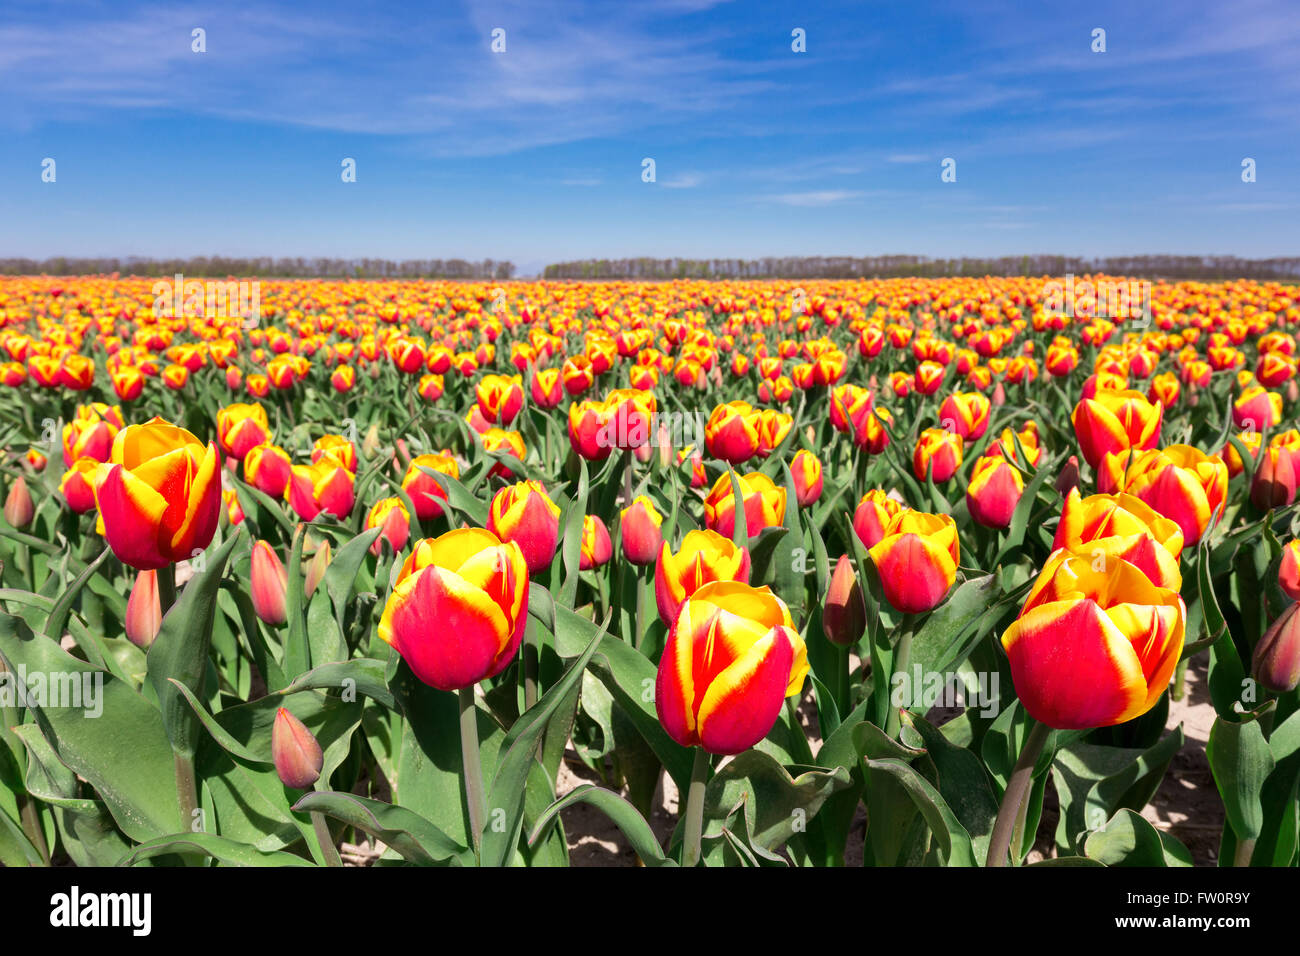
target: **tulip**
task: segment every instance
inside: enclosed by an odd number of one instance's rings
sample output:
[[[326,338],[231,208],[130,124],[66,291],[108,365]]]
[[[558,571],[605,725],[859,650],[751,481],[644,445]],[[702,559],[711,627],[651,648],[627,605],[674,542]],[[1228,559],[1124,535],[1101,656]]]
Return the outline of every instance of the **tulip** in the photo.
[[[142,649],[147,650],[156,638],[162,623],[162,611],[156,570],[139,570],[127,602],[124,626],[126,636],[134,644]]]
[[[884,530],[884,536],[868,550],[878,572],[885,598],[896,609],[904,613],[915,614],[930,610],[940,604],[955,581],[959,557],[959,548],[956,526],[951,516],[931,514],[904,509],[894,516]]]
[[[639,495],[629,507],[622,509],[620,516],[620,540],[624,557],[631,563],[638,566],[644,566],[655,562],[663,542],[661,528],[663,517],[648,497]]]
[[[436,402],[441,398],[445,391],[444,377],[434,373],[429,373],[420,378],[417,388],[419,395],[427,402]]]
[[[847,555],[841,555],[830,580],[822,615],[823,632],[828,640],[840,646],[852,645],[863,636],[866,625],[866,609],[858,578]]]
[[[379,500],[368,512],[365,524],[365,529],[382,528],[381,534],[370,546],[371,553],[377,556],[381,553],[382,543],[386,541],[391,547],[394,554],[401,552],[408,540],[410,529],[410,515],[400,497],[393,496]]]
[[[1100,465],[1105,454],[1130,450],[1146,450],[1156,447],[1160,437],[1163,405],[1150,403],[1141,393],[1132,390],[1122,391],[1099,390],[1094,398],[1081,401],[1072,412],[1072,420],[1084,459],[1095,469]]]
[[[951,479],[962,463],[964,442],[960,435],[942,428],[927,428],[918,437],[913,458],[914,472],[918,480],[925,481],[928,475],[935,483],[942,483]]]
[[[292,473],[292,464],[288,453],[277,445],[263,444],[249,449],[243,460],[243,472],[245,481],[271,497],[278,499],[283,497]]]
[[[580,570],[590,570],[603,565],[609,561],[613,552],[612,543],[606,524],[597,516],[588,514],[584,517],[580,547]]]
[[[835,387],[831,392],[829,413],[831,423],[837,431],[846,433],[858,429],[862,420],[872,410],[873,396],[869,389],[850,384]]]
[[[507,376],[488,374],[476,386],[477,407],[486,421],[491,424],[509,425],[523,407],[524,395],[521,376]]]
[[[533,401],[539,408],[548,409],[556,408],[563,399],[564,391],[560,379],[560,371],[556,369],[539,369],[534,373],[530,390]]]
[[[318,741],[308,728],[286,708],[280,707],[277,711],[272,730],[272,758],[278,777],[285,786],[295,789],[304,790],[310,787],[319,779],[323,766],[323,753]]]
[[[1227,465],[1217,455],[1208,455],[1188,445],[1173,445],[1162,449],[1135,454],[1127,470],[1124,491],[1146,502],[1163,515],[1176,521],[1182,530],[1185,542],[1190,546],[1198,543],[1226,498],[1228,481]]]
[[[283,625],[287,619],[286,597],[287,593],[287,571],[280,558],[266,541],[254,541],[252,549],[250,573],[250,594],[255,612],[259,619],[268,624],[275,626]]]
[[[146,424],[126,426],[114,439],[109,462],[100,466],[95,475],[94,490],[104,534],[115,555],[124,563],[139,570],[158,569],[191,556],[209,545],[218,525],[221,501],[220,462],[214,443],[203,444],[189,432],[156,417]]]
[[[1279,585],[1283,592],[1294,601],[1300,601],[1300,539],[1290,541],[1283,549],[1281,563],[1279,569]]]
[[[812,453],[805,449],[800,449],[789,463],[796,494],[796,499],[800,507],[806,507],[816,502],[821,496],[824,487],[823,468],[819,459]]]
[[[217,410],[218,441],[222,450],[228,456],[241,461],[253,447],[271,442],[272,438],[267,412],[261,404],[236,403]]]
[[[459,466],[449,452],[420,454],[410,461],[402,481],[402,488],[411,499],[419,518],[425,520],[436,518],[443,513],[442,501],[447,501],[447,493],[429,471],[445,474],[454,479],[459,479]]]
[[[1229,440],[1219,454],[1228,466],[1230,478],[1234,478],[1244,471],[1245,465],[1235,446]],[[1242,431],[1236,437],[1247,450],[1253,460],[1258,460],[1259,450],[1262,444],[1263,436],[1258,432]]]
[[[693,530],[686,534],[676,555],[671,552],[668,542],[662,543],[655,571],[655,589],[657,606],[661,619],[667,627],[671,627],[679,612],[683,603],[705,584],[716,581],[736,581],[748,584],[751,568],[748,550],[715,532],[706,530]]]
[[[672,626],[657,674],[655,694],[656,710],[667,735],[683,746],[699,746],[709,753],[731,755],[749,749],[767,736],[780,713],[785,697],[798,695],[809,669],[805,644],[795,629],[787,607],[767,588],[753,588],[738,582],[714,582],[699,589],[686,601]]]
[[[484,452],[488,457],[503,456],[511,456],[521,461],[526,457],[526,448],[520,433],[493,427],[480,435]],[[508,479],[513,478],[513,472],[502,462],[498,461],[489,472],[489,476],[499,476]]]
[[[734,464],[742,463],[757,455],[760,445],[759,426],[759,412],[742,400],[716,406],[705,425],[705,443],[707,451],[712,457]]]
[[[1261,511],[1287,506],[1295,500],[1300,477],[1296,475],[1295,458],[1285,449],[1271,445],[1261,450],[1259,461],[1252,478],[1250,490],[1250,501]]]
[[[30,524],[34,517],[35,510],[33,502],[24,477],[20,475],[11,486],[3,508],[5,519],[13,528],[22,528]]]
[[[559,537],[560,508],[550,499],[540,482],[529,480],[502,488],[494,497],[489,508],[488,529],[503,541],[516,544],[521,550],[530,573],[537,574],[549,567],[554,557]]]
[[[1184,545],[1184,534],[1176,522],[1162,515],[1144,501],[1129,494],[1101,494],[1083,498],[1076,489],[1068,494],[1053,543],[1053,550],[1064,549],[1090,557],[1096,563],[1112,560],[1124,560],[1138,568],[1157,586],[1177,590],[1182,586],[1178,560]]]
[[[74,418],[64,426],[62,435],[64,464],[69,467],[80,458],[90,458],[98,462],[108,461],[113,440],[124,425],[120,408],[100,403],[78,406]]]
[[[791,416],[772,409],[765,409],[758,414],[757,428],[759,437],[758,455],[765,458],[781,444],[793,426],[793,420]]]
[[[79,514],[92,510],[96,507],[94,483],[100,463],[91,458],[81,458],[66,470],[60,481],[60,492],[73,512]]]
[[[736,475],[736,482],[739,488],[745,516],[747,535],[752,538],[766,527],[780,526],[784,519],[786,504],[786,491],[784,487],[777,487],[771,478],[759,471],[744,476]],[[705,523],[708,528],[725,536],[734,535],[736,502],[732,484],[732,472],[724,472],[716,481],[705,500]]]
[[[315,464],[329,458],[355,476],[358,465],[357,453],[354,443],[344,436],[327,434],[317,439],[314,444],[311,456],[311,463]]]
[[[944,428],[961,436],[963,440],[973,442],[982,437],[988,428],[991,405],[989,399],[977,392],[957,392],[945,399],[939,410],[940,423]]]
[[[1148,712],[1166,690],[1183,648],[1186,609],[1177,591],[1153,584],[1139,568],[1122,559],[1104,561],[1100,569],[1086,556],[1058,550],[1048,560],[1017,619],[1002,636],[1002,643],[1008,655],[1016,692],[1030,715],[1047,726],[1062,729],[1080,729],[1118,725]]]
[[[1256,680],[1267,689],[1278,694],[1290,693],[1300,684],[1300,604],[1292,603],[1287,607],[1262,636],[1256,646],[1253,657],[1252,673]]]
[[[1005,460],[982,456],[975,464],[967,490],[966,498],[969,514],[979,524],[987,528],[1002,529],[1008,527],[1023,494],[1024,484],[1020,472]]]
[[[322,511],[342,520],[350,515],[355,502],[354,475],[331,457],[326,457],[315,463],[305,466],[293,465],[285,495],[290,505],[303,521],[311,521]]]
[[[516,542],[503,542],[489,530],[468,528],[450,531],[437,538],[421,540],[403,563],[379,624],[378,636],[395,649],[420,681],[443,691],[461,690],[501,672],[515,656],[526,628],[529,575],[525,554]]]
[[[1232,406],[1232,416],[1235,427],[1250,431],[1260,431],[1278,424],[1282,419],[1283,404],[1281,395],[1259,386],[1255,386],[1244,390]]]
[[[871,548],[883,538],[886,530],[893,518],[903,510],[905,506],[895,499],[889,497],[883,490],[873,489],[864,494],[855,511],[853,519],[853,525],[855,532],[866,548]]]

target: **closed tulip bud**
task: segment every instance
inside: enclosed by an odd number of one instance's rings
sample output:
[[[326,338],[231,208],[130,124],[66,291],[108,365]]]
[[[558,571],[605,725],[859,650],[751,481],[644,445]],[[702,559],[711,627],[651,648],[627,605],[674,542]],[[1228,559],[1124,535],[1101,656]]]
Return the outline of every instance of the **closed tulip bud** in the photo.
[[[1274,693],[1283,694],[1293,691],[1300,683],[1300,604],[1292,603],[1282,613],[1260,639],[1254,651],[1252,673],[1259,683]]]
[[[597,515],[585,515],[580,546],[580,570],[591,570],[607,563],[612,556],[612,542],[606,525]]]
[[[1056,490],[1063,496],[1068,496],[1070,492],[1078,487],[1080,479],[1079,474],[1079,464],[1076,456],[1071,455],[1063,467],[1055,485]]]
[[[287,593],[287,572],[280,558],[266,541],[254,541],[251,557],[250,578],[250,594],[255,612],[261,621],[274,626],[283,625],[287,619],[286,597]]]
[[[693,530],[685,535],[678,553],[674,556],[666,540],[661,546],[655,573],[656,604],[661,618],[665,625],[671,627],[685,601],[701,587],[713,581],[737,581],[748,584],[751,569],[750,556],[746,548],[736,546],[731,540],[715,532],[706,530]]]
[[[620,516],[620,540],[624,557],[632,564],[642,566],[654,563],[658,556],[662,545],[661,527],[663,518],[647,496],[638,496],[629,507],[622,510]]]
[[[976,441],[984,435],[988,428],[990,412],[990,400],[978,392],[957,392],[945,399],[939,410],[939,419],[944,428],[954,432],[967,441]]]
[[[138,574],[127,603],[124,627],[127,638],[138,647],[147,650],[154,641],[161,626],[162,615],[156,570],[141,570]]]
[[[904,613],[920,613],[937,607],[944,599],[955,581],[959,557],[959,548],[956,526],[951,516],[904,510],[895,515],[884,530],[884,537],[869,550],[878,572],[885,598],[894,608]]]
[[[332,557],[331,547],[329,541],[324,541],[319,546],[306,568],[304,585],[304,596],[309,600],[319,585],[329,567]]]
[[[515,543],[520,547],[530,573],[537,574],[548,567],[554,557],[559,537],[560,508],[550,499],[542,485],[536,481],[525,481],[500,489],[492,500],[489,511],[488,530],[503,541]]]
[[[746,520],[747,535],[752,538],[766,527],[780,526],[784,519],[786,504],[786,489],[775,485],[771,478],[759,471],[743,476],[736,476]],[[705,521],[708,528],[725,536],[734,535],[736,502],[730,472],[724,472],[716,481],[705,500]]]
[[[94,484],[100,463],[90,458],[80,458],[66,471],[60,481],[60,490],[72,511],[79,514],[92,510],[96,507]]]
[[[443,513],[442,502],[447,501],[447,494],[431,472],[443,473],[454,479],[459,479],[459,467],[455,459],[448,453],[425,453],[412,458],[402,481],[402,488],[411,499],[418,517],[426,520],[435,518]]]
[[[742,400],[716,406],[705,426],[705,442],[707,451],[711,456],[733,464],[743,463],[758,454],[761,441],[759,430],[759,412]]]
[[[790,467],[796,494],[796,499],[800,507],[806,507],[816,502],[822,494],[824,485],[823,468],[819,459],[813,454],[805,449],[800,449],[791,460]]]
[[[448,692],[469,687],[504,670],[515,656],[526,628],[529,575],[524,553],[516,542],[503,542],[489,530],[468,528],[453,530],[437,538],[420,540],[402,565],[378,627],[378,636],[396,650],[421,682]]]
[[[288,453],[277,445],[263,444],[249,449],[243,459],[244,480],[269,496],[278,499],[283,497],[292,474],[292,464]]]
[[[7,521],[12,527],[19,528],[26,527],[33,520],[35,508],[24,477],[19,476],[11,486],[4,505],[4,514]]]
[[[1252,480],[1250,490],[1250,501],[1261,511],[1267,511],[1274,508],[1285,507],[1295,500],[1297,489],[1297,477],[1292,456],[1284,449],[1270,446],[1262,449]]]
[[[1024,483],[1019,471],[1006,461],[998,458],[984,457],[977,461],[970,480],[966,495],[967,506],[972,518],[979,524],[987,528],[1002,529],[1008,527],[1024,491]]]
[[[1279,572],[1279,586],[1287,596],[1296,601],[1300,601],[1300,538],[1290,542],[1284,547]]]
[[[316,738],[304,724],[284,707],[279,707],[272,729],[272,758],[278,777],[285,786],[301,790],[309,788],[319,779],[323,765],[323,752]]]
[[[157,569],[188,558],[209,545],[218,525],[221,506],[220,461],[214,444],[203,445],[193,434],[156,417],[146,424],[126,426],[114,439],[109,463],[99,466],[95,476],[95,495],[104,536],[118,559],[137,570]]]
[[[48,460],[46,455],[34,448],[27,450],[25,459],[32,470],[38,473],[44,470]]]
[[[828,641],[841,646],[847,646],[856,642],[864,634],[866,623],[866,609],[858,578],[847,555],[842,555],[838,561],[830,581],[822,616],[823,631]]]
[[[767,588],[754,588],[738,582],[716,582],[702,586],[685,603],[672,626],[656,677],[655,702],[659,720],[670,737],[683,746],[699,746],[709,753],[729,755],[744,752],[768,735],[779,715],[786,697],[797,695],[808,672],[807,651],[784,603]]]
[[[1096,562],[1088,556],[1058,550],[1048,559],[1019,616],[1001,637],[1008,656],[1016,692],[1031,717],[1053,728],[1081,729],[1121,724],[1149,712],[1167,688],[1183,647],[1186,609],[1177,591],[1157,586],[1135,565],[1120,559]]]

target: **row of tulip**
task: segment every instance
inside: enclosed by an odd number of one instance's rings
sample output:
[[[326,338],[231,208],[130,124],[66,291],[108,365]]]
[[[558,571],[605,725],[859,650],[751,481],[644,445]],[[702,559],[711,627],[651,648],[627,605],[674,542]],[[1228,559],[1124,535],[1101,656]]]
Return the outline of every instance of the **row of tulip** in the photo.
[[[1185,737],[1165,724],[1189,663],[1206,656],[1216,721],[1207,752],[1225,811],[1221,859],[1260,864],[1293,863],[1297,850],[1300,651],[1295,326],[1300,310],[1281,285],[1157,286],[1152,329],[1049,310],[1024,280],[820,284],[793,310],[780,283],[629,285],[512,284],[502,291],[429,283],[275,283],[257,327],[219,316],[154,314],[134,281],[21,279],[0,283],[0,401],[7,458],[0,661],[26,690],[5,700],[0,855],[5,862],[185,862],[338,865],[341,845],[369,833],[390,861],[549,865],[568,861],[562,812],[584,801],[610,815],[645,864],[842,864],[857,842],[867,863],[1008,864],[1028,858],[1049,785],[1061,810],[1049,857],[1076,863],[1186,864],[1187,849],[1139,815]],[[76,674],[102,686],[102,715],[33,693],[33,674]],[[959,715],[942,723],[920,686],[933,678],[966,686]],[[650,826],[664,775],[681,793],[681,815],[665,839]],[[584,763],[604,785],[555,790],[565,758]]]

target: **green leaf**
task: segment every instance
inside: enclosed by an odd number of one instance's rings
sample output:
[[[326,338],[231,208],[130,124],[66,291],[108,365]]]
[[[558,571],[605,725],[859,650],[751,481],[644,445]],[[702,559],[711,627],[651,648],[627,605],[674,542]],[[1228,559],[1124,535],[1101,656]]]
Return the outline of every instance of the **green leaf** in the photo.
[[[1191,865],[1182,861],[1188,851],[1173,838],[1169,836],[1171,852],[1167,855],[1165,841],[1155,827],[1134,810],[1125,808],[1120,810],[1100,828],[1090,832],[1084,844],[1084,853],[1087,858],[1107,866],[1136,867],[1162,867],[1172,865]],[[1170,863],[1171,855],[1175,862]]]
[[[397,704],[387,683],[385,662],[372,658],[356,658],[349,660],[323,664],[299,676],[281,692],[286,695],[313,689],[354,691],[391,709],[396,709]],[[348,681],[353,682],[351,689],[346,686]]]
[[[120,866],[132,866],[146,859],[163,855],[200,853],[228,866],[310,866],[310,862],[302,857],[282,851],[261,851],[251,845],[234,841],[219,835],[201,832],[171,834],[146,842],[136,847],[120,861]]]
[[[472,852],[451,838],[430,821],[407,809],[351,794],[328,791],[318,791],[306,795],[295,804],[293,810],[301,812],[315,811],[325,814],[363,831],[384,843],[410,862],[422,865],[450,864],[460,866],[473,866]]]
[[[1206,748],[1206,754],[1217,787],[1223,802],[1227,821],[1238,841],[1258,838],[1263,825],[1264,815],[1261,793],[1265,780],[1274,769],[1275,761],[1258,721],[1253,719],[1242,722],[1227,721],[1221,716],[1215,719]]]
[[[171,681],[175,680],[201,695],[208,662],[208,651],[216,608],[218,588],[229,557],[241,534],[237,531],[208,558],[205,570],[192,578],[175,604],[167,613],[147,657],[149,679],[158,697],[163,723],[176,754],[193,756],[200,726],[192,711]]]
[[[614,792],[583,783],[552,803],[536,822],[528,838],[529,845],[535,844],[545,835],[562,810],[577,803],[586,803],[603,812],[622,832],[634,851],[646,866],[675,866],[676,862],[666,858],[648,822],[632,804]]]
[[[936,840],[941,860],[947,866],[975,866],[977,862],[970,834],[961,823],[938,791],[911,766],[894,757],[881,760],[866,760],[869,770],[886,773],[898,781],[915,804]]]

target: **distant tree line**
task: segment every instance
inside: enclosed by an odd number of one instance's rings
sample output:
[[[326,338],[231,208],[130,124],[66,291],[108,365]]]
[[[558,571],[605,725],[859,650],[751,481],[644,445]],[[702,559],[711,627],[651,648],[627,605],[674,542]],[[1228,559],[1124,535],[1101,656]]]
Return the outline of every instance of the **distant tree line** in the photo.
[[[1300,278],[1300,258],[1244,259],[1231,256],[1182,256],[1154,255],[1096,258],[1049,255],[1011,256],[991,259],[975,258],[937,259],[920,256],[891,255],[875,257],[796,257],[751,259],[589,259],[547,265],[542,276],[548,279],[709,279],[718,278],[741,279],[781,278],[786,279],[825,279],[969,276],[1022,276],[1103,273],[1175,279],[1220,279],[1224,278],[1285,279]]]
[[[513,262],[488,259],[477,261],[432,259],[395,261],[369,258],[342,259],[326,258],[235,258],[214,256],[180,259],[55,257],[43,260],[19,258],[0,259],[0,274],[19,275],[59,275],[118,274],[144,276],[171,276],[178,273],[198,277],[256,276],[265,277],[343,278],[427,278],[481,280],[511,278],[516,270]]]

